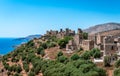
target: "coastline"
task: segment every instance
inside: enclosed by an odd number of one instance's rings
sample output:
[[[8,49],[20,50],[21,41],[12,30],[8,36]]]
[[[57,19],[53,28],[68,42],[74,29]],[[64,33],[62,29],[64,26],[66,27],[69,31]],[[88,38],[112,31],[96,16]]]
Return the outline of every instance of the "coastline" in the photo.
[[[28,40],[14,40],[18,38],[0,38],[0,56],[3,56],[7,54],[12,51],[13,51],[19,46],[24,43],[28,42]]]

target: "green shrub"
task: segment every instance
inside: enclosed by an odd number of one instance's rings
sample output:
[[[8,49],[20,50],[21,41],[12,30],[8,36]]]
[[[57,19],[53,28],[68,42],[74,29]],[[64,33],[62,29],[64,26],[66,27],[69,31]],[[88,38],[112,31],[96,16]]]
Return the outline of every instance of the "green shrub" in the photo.
[[[86,60],[90,59],[91,55],[90,56],[90,51],[86,51],[81,55],[81,59],[82,58]]]
[[[74,54],[71,56],[71,60],[76,60],[80,58],[78,54]]]
[[[80,66],[80,70],[84,73],[87,73],[88,72],[92,69],[94,69],[92,68],[96,66],[93,64],[83,64]]]
[[[29,64],[25,63],[23,63],[23,67],[26,72],[30,71],[29,70]]]
[[[97,73],[98,71],[99,76],[106,76],[106,71],[104,69],[95,67],[94,69]]]
[[[37,54],[41,54],[43,57],[45,54],[44,49],[45,48],[41,47],[37,49]]]
[[[19,73],[23,70],[22,69],[20,65],[19,64],[16,68],[16,72]]]
[[[13,65],[10,67],[8,67],[12,70],[10,71],[14,71],[15,73],[17,66],[18,65]]]
[[[64,55],[63,54],[62,50],[61,52],[60,50],[57,55],[57,57]]]
[[[7,70],[11,72],[13,71],[13,68],[9,66]]]
[[[71,36],[67,36],[65,37],[63,38],[65,39],[61,39],[58,41],[58,45],[61,47],[59,48],[65,48],[67,43],[70,42],[68,41],[72,39],[72,37]]]
[[[78,60],[73,63],[73,65],[77,68],[79,68],[82,64],[86,64],[87,62],[88,61],[78,59]]]
[[[120,68],[116,69],[114,71],[114,76],[120,76]]]
[[[30,71],[28,75],[29,76],[35,76],[35,73],[31,71]]]
[[[61,48],[65,48],[67,43],[68,42],[64,39],[62,39],[58,41],[58,43],[60,47]]]
[[[4,67],[7,71],[9,67],[9,64],[5,63],[4,62]]]
[[[101,53],[99,49],[98,48],[94,48],[90,51],[90,55],[94,57],[95,58],[100,58],[101,57]]]
[[[33,47],[34,45],[34,44],[33,40],[30,40],[29,43],[28,41],[26,45],[29,47]]]
[[[40,70],[40,68],[38,64],[34,69],[35,74],[38,74]]]
[[[104,66],[106,67],[110,67],[110,62],[111,64],[110,57],[111,56],[105,56],[104,59]]]
[[[88,33],[84,32],[83,35],[83,39],[88,39]]]
[[[57,44],[53,42],[49,42],[51,43],[48,43],[48,48],[55,47]]]
[[[44,56],[45,54],[44,50],[43,50],[40,52],[41,56]]]
[[[14,62],[18,62],[20,60],[17,58],[13,57],[11,61]]]
[[[15,72],[14,76],[20,76],[20,74],[16,73]]]
[[[58,61],[62,63],[66,63],[68,59],[66,58],[68,57],[63,56],[59,56],[57,59]]]
[[[47,49],[47,44],[46,43],[42,43],[41,46],[42,47],[45,49]]]
[[[22,55],[22,60],[23,62],[26,58],[26,57],[23,53]]]
[[[120,67],[120,59],[115,62],[115,66],[116,68]]]

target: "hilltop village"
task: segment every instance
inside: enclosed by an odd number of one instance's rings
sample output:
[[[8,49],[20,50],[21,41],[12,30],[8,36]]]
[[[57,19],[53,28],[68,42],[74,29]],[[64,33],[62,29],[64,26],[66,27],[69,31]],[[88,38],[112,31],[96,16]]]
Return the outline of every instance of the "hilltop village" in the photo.
[[[120,76],[120,72],[119,74],[120,68],[120,30],[111,30],[97,33],[93,34],[89,34],[83,31],[79,28],[78,27],[77,32],[68,28],[64,29],[66,30],[60,29],[60,31],[54,30],[46,31],[46,34],[45,34],[39,38],[35,38],[26,43],[23,44],[16,48],[15,50],[10,53],[5,55],[0,58],[0,76]]]
[[[83,32],[79,27],[76,34],[75,31],[67,28],[65,30],[61,29],[59,30],[61,31],[55,31],[53,30],[47,31],[45,35],[43,36],[56,36],[58,38],[64,38],[66,36],[71,36],[74,38],[71,40],[69,40],[68,44],[66,46],[66,51],[71,52],[75,51],[81,48],[81,49],[89,51],[90,50],[94,48],[96,48],[100,49],[102,57],[101,57],[103,61],[104,56],[110,56],[111,58],[111,62],[115,60],[116,58],[113,56],[116,55],[119,57],[120,55],[120,30],[112,30],[104,32],[102,32],[95,34],[90,34],[86,37],[88,38],[84,38],[83,36]]]

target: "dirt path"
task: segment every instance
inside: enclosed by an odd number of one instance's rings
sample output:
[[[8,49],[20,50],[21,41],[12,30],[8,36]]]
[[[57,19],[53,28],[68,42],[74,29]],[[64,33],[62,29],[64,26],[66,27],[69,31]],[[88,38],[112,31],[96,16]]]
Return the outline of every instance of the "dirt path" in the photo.
[[[107,71],[108,75],[109,76],[113,76],[113,70],[109,70]]]

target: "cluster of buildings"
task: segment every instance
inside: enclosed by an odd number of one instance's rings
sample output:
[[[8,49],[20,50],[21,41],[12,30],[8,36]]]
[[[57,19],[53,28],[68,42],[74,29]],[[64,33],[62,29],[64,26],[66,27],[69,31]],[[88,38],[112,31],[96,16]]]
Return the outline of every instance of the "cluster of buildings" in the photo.
[[[65,36],[74,36],[75,35],[75,31],[72,30],[68,28],[64,29],[66,30],[60,29],[60,31],[54,30],[56,31],[52,30],[48,31],[47,30],[46,35],[52,36],[56,36],[58,38],[63,38]]]
[[[71,51],[78,50],[82,48],[84,50],[90,50],[94,48],[94,41],[92,40],[86,39],[88,40],[84,39],[83,35],[83,31],[80,29],[79,28],[77,32],[73,37],[73,39],[69,41],[69,42],[66,46],[66,50]]]
[[[94,46],[95,48],[99,48],[103,54],[103,56],[109,56],[107,55],[111,56],[115,54],[117,54],[119,57],[120,53],[120,30],[110,30],[112,31],[108,31],[99,33],[93,35],[89,35],[88,38],[89,40],[93,40],[94,42]]]
[[[66,50],[75,50],[81,48],[83,48],[85,50],[90,50],[94,48],[98,48],[102,51],[101,52],[104,56],[108,56],[109,55],[110,56],[114,54],[116,54],[120,55],[120,30],[114,30],[110,31],[99,33],[92,35],[88,35],[88,39],[87,40],[83,39],[83,37],[82,32],[78,32],[74,37],[72,41],[71,39],[67,45]]]
[[[69,42],[66,46],[66,50],[68,51],[72,51],[79,50],[81,48],[84,50],[90,50],[94,48],[97,48],[101,50],[101,54],[104,56],[109,56],[107,55],[111,56],[115,54],[118,54],[116,55],[120,56],[120,30],[114,30],[103,32],[101,32],[96,34],[88,35],[88,39],[87,40],[83,38],[83,32],[80,28],[76,31],[78,32],[76,34],[75,31],[71,30],[67,28],[66,29],[65,31],[61,29],[60,29],[59,33],[58,31],[51,31],[53,30],[47,31],[47,35],[59,37],[57,38],[63,38],[65,36],[73,36],[73,39],[69,41]]]

